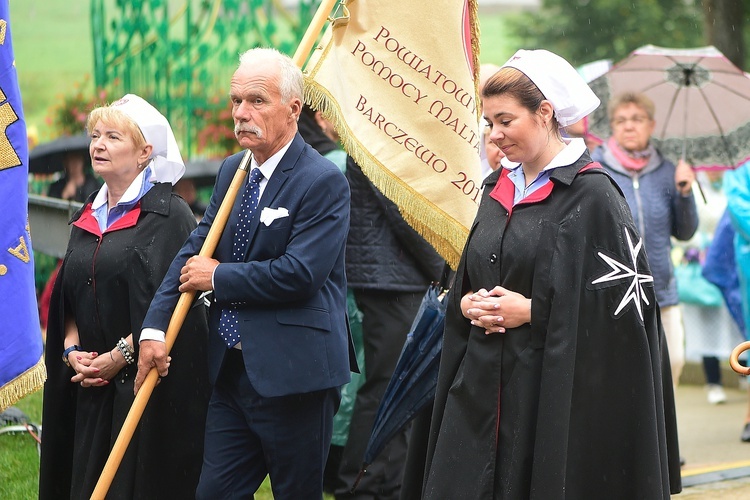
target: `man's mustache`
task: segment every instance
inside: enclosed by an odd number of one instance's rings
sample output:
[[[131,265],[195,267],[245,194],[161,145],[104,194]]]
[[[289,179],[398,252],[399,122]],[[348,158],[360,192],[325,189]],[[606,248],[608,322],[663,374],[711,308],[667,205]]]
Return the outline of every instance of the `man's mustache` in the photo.
[[[250,125],[242,124],[237,124],[234,128],[235,137],[236,136],[243,132],[255,134],[258,138],[262,138],[263,132],[259,127]]]

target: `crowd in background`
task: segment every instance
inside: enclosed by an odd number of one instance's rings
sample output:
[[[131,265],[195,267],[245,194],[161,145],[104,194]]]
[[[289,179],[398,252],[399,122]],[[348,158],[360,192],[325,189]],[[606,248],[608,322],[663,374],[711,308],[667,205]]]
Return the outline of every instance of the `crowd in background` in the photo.
[[[696,173],[686,159],[664,158],[650,140],[654,124],[654,104],[643,96],[629,93],[610,102],[609,114],[613,135],[602,144],[586,141],[593,161],[599,163],[624,194],[638,232],[643,235],[669,350],[672,384],[678,385],[685,361],[699,361],[705,374],[708,404],[726,403],[722,373],[732,347],[745,338],[750,304],[750,270],[742,241],[750,241],[750,162],[732,172],[709,170]],[[401,491],[410,435],[405,427],[353,490],[376,410],[397,361],[407,333],[427,286],[442,277],[445,263],[419,235],[404,222],[397,209],[364,175],[358,165],[342,151],[332,125],[312,109],[303,109],[299,127],[305,141],[341,169],[351,189],[351,219],[346,252],[346,272],[348,280],[348,311],[357,359],[362,372],[343,388],[343,400],[333,427],[333,440],[325,470],[325,490],[338,498],[410,498]],[[30,182],[30,191],[62,199],[86,203],[103,185],[101,177],[93,175],[87,156],[67,154],[64,171]],[[736,287],[729,290],[704,277],[703,269],[721,227],[736,234],[718,258],[734,253],[736,260]],[[511,164],[484,119],[480,124],[482,176],[487,177]],[[199,196],[189,179],[183,179],[173,188],[188,204],[199,222],[206,208],[206,195]],[[59,262],[40,297],[40,320],[46,328],[50,298],[59,269]],[[561,144],[570,137],[587,137],[585,119],[580,117],[561,129]],[[499,66],[484,65],[478,91],[496,76]],[[750,443],[750,399],[741,439]],[[730,294],[741,297],[738,311],[725,301]],[[467,316],[464,305],[459,305],[457,314]],[[696,183],[700,184],[704,197],[697,195]],[[432,481],[451,480],[446,476]]]

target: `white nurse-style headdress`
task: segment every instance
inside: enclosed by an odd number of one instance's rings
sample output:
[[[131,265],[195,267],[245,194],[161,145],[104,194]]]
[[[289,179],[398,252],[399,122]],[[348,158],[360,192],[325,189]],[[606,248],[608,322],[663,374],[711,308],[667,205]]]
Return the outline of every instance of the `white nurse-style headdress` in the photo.
[[[109,106],[122,112],[136,123],[145,137],[147,143],[153,146],[150,165],[152,171],[151,182],[169,182],[174,184],[181,178],[185,171],[185,165],[183,161],[172,129],[167,119],[155,108],[144,99],[134,94],[128,94]]]
[[[555,117],[562,128],[579,121],[596,109],[599,105],[600,101],[577,71],[563,58],[546,50],[530,50],[520,49],[502,66],[515,68],[525,74],[539,89],[555,110]]]

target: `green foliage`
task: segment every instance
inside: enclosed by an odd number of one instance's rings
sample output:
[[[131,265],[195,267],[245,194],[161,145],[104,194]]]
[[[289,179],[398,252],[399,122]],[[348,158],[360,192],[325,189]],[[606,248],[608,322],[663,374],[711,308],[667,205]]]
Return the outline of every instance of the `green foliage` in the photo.
[[[21,433],[7,433],[0,435],[0,498],[18,500],[29,500],[37,498],[38,486],[39,455],[36,441],[28,432]],[[39,424],[41,420],[42,398],[41,390],[22,398],[15,406],[28,416],[33,424]]]
[[[535,12],[524,12],[510,15],[508,24],[512,35],[518,37],[526,48],[545,48],[565,57],[575,66],[599,59],[611,59],[618,61],[637,48],[649,44],[666,47],[685,48],[705,45],[703,33],[703,16],[699,2],[692,2],[681,0],[581,0],[544,0],[542,8]]]
[[[57,265],[58,260],[56,257],[34,251],[34,268],[35,286],[37,294],[38,298],[43,291],[51,274]]]
[[[146,98],[169,119],[184,157],[217,157],[237,149],[233,133],[229,134],[232,116],[226,116],[226,97],[217,100],[214,96],[226,96],[231,75],[237,66],[239,53],[256,46],[270,46],[291,55],[302,37],[317,6],[319,0],[297,0],[297,10],[278,0],[225,0],[218,2],[191,0],[141,0],[136,2],[92,0],[91,9],[96,85],[108,89],[115,97],[131,91]]]
[[[501,65],[511,57],[517,49],[523,46],[512,33],[510,28],[509,15],[500,13],[484,14],[480,19],[480,41],[481,45],[480,54],[480,60],[482,64],[489,63]]]
[[[234,134],[231,103],[226,96],[217,96],[209,101],[213,106],[207,109],[199,109],[195,111],[197,117],[202,120],[203,126],[197,133],[197,154],[207,158],[223,158],[239,151],[240,147]],[[220,108],[222,102],[226,104]]]
[[[9,5],[13,46],[26,121],[30,135],[40,143],[56,138],[58,134],[52,131],[46,120],[49,115],[49,108],[63,95],[74,91],[74,82],[85,82],[84,75],[92,72],[91,39],[88,11],[88,2],[68,2],[57,0],[36,0],[32,1],[11,1]],[[92,93],[92,87],[82,91]]]
[[[108,94],[103,88],[94,92],[90,92],[90,75],[85,75],[82,82],[73,82],[73,93],[59,94],[55,105],[50,109],[47,122],[52,129],[55,136],[80,134],[84,131],[88,114],[93,108],[108,104]]]

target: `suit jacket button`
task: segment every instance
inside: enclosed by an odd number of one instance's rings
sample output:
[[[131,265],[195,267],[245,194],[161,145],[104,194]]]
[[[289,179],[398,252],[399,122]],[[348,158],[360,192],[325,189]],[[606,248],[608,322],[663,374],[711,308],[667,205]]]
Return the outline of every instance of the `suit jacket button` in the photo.
[[[93,282],[92,278],[88,278],[86,281],[86,284],[90,286]]]
[[[497,262],[498,258],[496,254],[494,253],[492,253],[489,258],[489,262],[492,264],[494,264]]]

